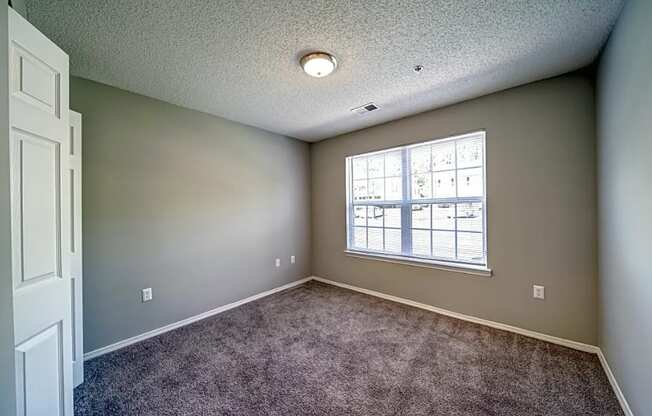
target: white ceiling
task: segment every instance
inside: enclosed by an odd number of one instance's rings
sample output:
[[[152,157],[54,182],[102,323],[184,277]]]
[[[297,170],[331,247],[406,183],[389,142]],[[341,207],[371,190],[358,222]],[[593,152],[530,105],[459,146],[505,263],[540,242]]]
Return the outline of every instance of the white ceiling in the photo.
[[[624,0],[447,0],[415,1],[383,0],[370,1],[332,0],[317,1],[295,0],[183,0],[151,1],[117,0],[26,0],[29,20],[69,54],[72,74],[288,136],[315,141],[580,68],[594,61],[618,16]],[[337,56],[339,67],[331,76],[319,79],[308,77],[297,64],[301,54],[322,49]],[[350,109],[372,101],[382,109],[363,116],[351,113]],[[419,63],[426,69],[417,74],[412,68]]]

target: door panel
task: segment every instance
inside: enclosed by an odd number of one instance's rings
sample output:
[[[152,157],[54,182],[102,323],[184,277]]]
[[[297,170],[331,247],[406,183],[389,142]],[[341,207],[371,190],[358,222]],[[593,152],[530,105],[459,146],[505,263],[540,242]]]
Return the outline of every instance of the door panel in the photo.
[[[21,227],[17,231],[16,239],[20,244],[21,250],[18,267],[22,267],[21,280],[19,286],[36,280],[61,276],[61,259],[59,247],[61,246],[59,217],[57,210],[57,198],[60,193],[59,180],[59,143],[50,140],[28,135],[14,131],[15,164],[16,198],[20,203],[18,218]]]
[[[19,399],[18,415],[60,416],[64,415],[63,401],[63,392],[61,388],[63,384],[63,359],[61,321],[45,330],[16,347],[17,395]]]
[[[32,55],[15,43],[14,52],[14,60],[16,61],[13,91],[15,95],[20,97],[25,101],[30,103],[50,113],[58,115],[59,109],[57,105],[59,101],[60,81],[60,73],[50,67],[41,60]]]
[[[11,221],[15,355],[16,359],[16,384],[19,414],[26,416],[43,415],[72,416],[72,357],[70,255],[70,217],[68,207],[70,192],[68,158],[61,156],[69,153],[68,76],[68,56],[9,7],[10,102],[9,107],[12,222]]]

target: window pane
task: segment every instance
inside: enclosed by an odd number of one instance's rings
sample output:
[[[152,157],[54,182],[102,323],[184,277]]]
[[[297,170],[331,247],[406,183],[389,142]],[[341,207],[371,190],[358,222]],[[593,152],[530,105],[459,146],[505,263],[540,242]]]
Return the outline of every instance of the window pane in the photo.
[[[456,196],[455,179],[455,171],[448,171],[444,172],[437,172],[433,174],[434,180],[434,198],[452,198]]]
[[[374,156],[368,158],[368,178],[377,178],[384,177],[384,155],[380,155]]]
[[[376,206],[368,206],[368,210],[367,223],[368,226],[372,226],[383,227],[383,208]]]
[[[381,251],[383,250],[383,228],[368,228],[368,249],[372,250]]]
[[[385,176],[388,177],[397,176],[401,176],[402,164],[402,151],[396,151],[394,152],[390,152],[385,155]]]
[[[433,224],[432,228],[442,230],[455,230],[455,204],[437,204],[432,207]]]
[[[367,173],[366,158],[353,158],[352,162],[353,180],[361,179],[367,179]]]
[[[458,196],[462,197],[473,196],[483,196],[483,175],[482,168],[474,168],[472,169],[468,169],[458,170]]]
[[[401,253],[401,231],[398,229],[385,229],[385,251],[395,253]]]
[[[455,259],[455,233],[447,231],[432,231],[433,247],[433,257]]]
[[[369,182],[368,199],[373,200],[384,200],[384,179],[371,179],[367,182]]]
[[[366,248],[367,244],[366,245],[367,239],[366,228],[364,227],[354,227],[354,235],[353,246],[356,248]]]
[[[365,179],[361,180],[357,180],[353,181],[353,200],[356,201],[363,201],[367,199],[367,181],[368,180]]]
[[[458,165],[457,168],[474,167],[483,165],[483,160],[482,139],[476,138],[457,141],[457,161]]]
[[[458,258],[461,260],[467,260],[479,263],[484,262],[483,245],[483,233],[474,233],[458,232]]]
[[[353,224],[357,226],[366,226],[366,207],[364,206],[355,206],[353,210],[353,215],[354,217]]]
[[[347,237],[351,248],[365,251],[480,264],[486,264],[486,250],[484,238],[486,227],[484,216],[485,203],[484,166],[485,138],[483,133],[465,135],[460,139],[431,141],[414,146],[410,146],[346,158],[351,175],[347,197],[348,208],[351,216]],[[403,247],[403,242],[411,247]]]
[[[385,179],[385,199],[391,201],[398,200],[402,200],[402,180],[399,176],[394,178],[389,178]]]
[[[457,203],[457,222],[458,230],[465,231],[471,231],[482,232],[483,230],[482,203]]]
[[[410,150],[411,166],[411,173],[424,173],[430,171],[431,160],[431,148],[428,144],[428,146],[415,147]]]
[[[419,199],[430,198],[432,197],[431,186],[431,173],[426,173],[428,174],[414,175],[412,177],[412,199]]]
[[[455,143],[451,142],[452,143],[434,144],[432,147],[432,170],[435,171],[446,170],[455,168]]]
[[[430,243],[430,231],[418,230],[412,230],[412,249],[413,255],[418,256],[424,256],[429,257],[431,256]]]
[[[390,206],[384,208],[385,220],[384,226],[386,227],[401,228],[401,210],[400,206]]]
[[[430,209],[430,205],[426,204],[412,204],[412,228],[420,228],[431,229],[431,224],[430,215],[431,217]]]

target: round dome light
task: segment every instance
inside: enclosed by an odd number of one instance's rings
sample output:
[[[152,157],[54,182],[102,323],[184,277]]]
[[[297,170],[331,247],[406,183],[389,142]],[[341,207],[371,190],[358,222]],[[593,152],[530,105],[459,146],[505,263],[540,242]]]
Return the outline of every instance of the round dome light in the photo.
[[[334,56],[324,52],[317,52],[308,54],[301,58],[300,63],[303,69],[308,75],[319,78],[324,77],[332,73],[337,68],[337,62]]]

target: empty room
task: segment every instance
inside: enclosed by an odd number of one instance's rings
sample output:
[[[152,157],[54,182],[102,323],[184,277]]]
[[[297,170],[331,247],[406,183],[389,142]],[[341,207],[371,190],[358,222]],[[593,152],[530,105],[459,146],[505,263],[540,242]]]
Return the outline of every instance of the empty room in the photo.
[[[382,416],[652,416],[652,269],[646,263],[652,256],[652,0],[424,0],[420,1],[190,0],[10,0],[0,11],[0,210],[0,416],[234,416],[249,415]]]

